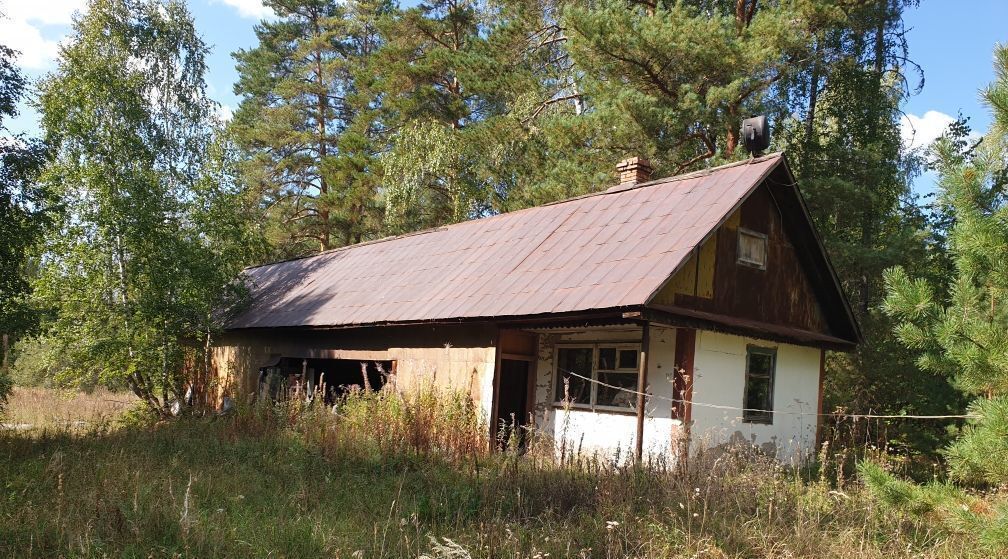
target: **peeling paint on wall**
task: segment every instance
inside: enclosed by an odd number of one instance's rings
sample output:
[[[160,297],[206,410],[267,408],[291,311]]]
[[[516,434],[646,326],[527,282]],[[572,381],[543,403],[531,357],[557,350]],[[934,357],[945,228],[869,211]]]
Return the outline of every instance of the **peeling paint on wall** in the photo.
[[[695,377],[693,386],[692,431],[692,445],[710,448],[743,441],[756,446],[784,461],[799,462],[815,452],[815,435],[818,406],[818,391],[819,349],[705,331],[699,331],[697,338],[697,351],[695,357]],[[775,411],[772,424],[743,423],[741,410],[728,410],[703,407],[701,403],[737,408],[743,407],[747,344],[776,348],[777,353],[773,400]]]

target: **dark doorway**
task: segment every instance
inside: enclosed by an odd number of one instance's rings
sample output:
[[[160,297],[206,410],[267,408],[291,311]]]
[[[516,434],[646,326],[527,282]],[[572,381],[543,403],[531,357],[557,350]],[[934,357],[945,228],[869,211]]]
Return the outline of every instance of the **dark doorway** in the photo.
[[[498,445],[502,448],[507,448],[513,433],[517,435],[519,448],[524,447],[524,434],[519,428],[527,424],[529,412],[528,405],[528,389],[531,361],[510,359],[501,359],[500,370],[497,415],[497,433]]]

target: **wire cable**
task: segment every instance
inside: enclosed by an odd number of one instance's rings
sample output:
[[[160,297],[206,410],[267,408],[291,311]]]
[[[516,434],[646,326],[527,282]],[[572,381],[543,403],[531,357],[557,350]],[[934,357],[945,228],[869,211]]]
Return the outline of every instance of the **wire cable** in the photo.
[[[951,419],[979,419],[983,417],[975,414],[957,415],[866,414],[827,413],[799,412],[746,408],[699,402],[682,399],[672,398],[646,392],[642,394],[647,398],[662,400],[677,404],[685,404],[693,406],[732,411],[763,413],[800,416],[815,416],[839,418],[849,418],[856,421],[862,419],[911,419],[928,420]],[[604,387],[636,395],[642,395],[639,391],[606,383],[571,371],[561,370],[561,374],[573,376]]]

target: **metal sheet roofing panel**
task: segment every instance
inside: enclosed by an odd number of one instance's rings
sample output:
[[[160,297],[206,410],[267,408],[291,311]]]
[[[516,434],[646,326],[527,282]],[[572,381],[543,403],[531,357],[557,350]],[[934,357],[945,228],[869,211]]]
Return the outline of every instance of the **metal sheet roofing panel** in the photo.
[[[342,326],[528,315],[641,305],[674,273],[706,235],[722,222],[783,159],[776,154],[704,171],[630,186],[620,185],[603,192],[478,220],[341,248],[305,258],[248,268],[245,272],[253,300],[245,311],[226,324],[227,328]]]

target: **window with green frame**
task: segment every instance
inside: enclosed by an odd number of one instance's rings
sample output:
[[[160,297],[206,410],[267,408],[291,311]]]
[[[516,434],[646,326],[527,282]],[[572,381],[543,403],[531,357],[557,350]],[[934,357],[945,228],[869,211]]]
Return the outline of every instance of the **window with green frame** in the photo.
[[[746,367],[743,408],[743,422],[773,424],[773,402],[774,382],[776,363],[776,349],[753,346],[749,346],[747,350]]]
[[[556,403],[561,404],[567,402],[574,407],[599,408],[626,411],[636,411],[636,393],[640,345],[621,343],[597,343],[593,344],[561,345],[556,348],[554,393]]]

